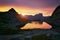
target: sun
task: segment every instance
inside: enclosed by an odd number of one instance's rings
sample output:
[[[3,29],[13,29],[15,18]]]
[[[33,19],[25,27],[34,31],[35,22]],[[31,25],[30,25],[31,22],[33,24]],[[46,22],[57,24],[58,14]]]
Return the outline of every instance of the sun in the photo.
[[[25,14],[21,14],[24,16],[25,16]]]
[[[22,12],[22,16],[25,16],[27,14],[23,13]]]

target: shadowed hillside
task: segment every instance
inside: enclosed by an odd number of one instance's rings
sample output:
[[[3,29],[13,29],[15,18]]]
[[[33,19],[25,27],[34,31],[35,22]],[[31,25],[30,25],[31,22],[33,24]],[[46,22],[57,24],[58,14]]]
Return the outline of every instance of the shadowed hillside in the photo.
[[[25,22],[24,21],[22,18],[22,15],[20,15],[12,8],[8,11],[4,12],[0,12],[0,34],[8,34],[9,33],[10,35],[10,32],[13,33],[11,32],[15,33],[13,32],[17,33],[17,32],[20,28],[21,27],[25,25],[27,23]],[[26,21],[27,20],[25,20],[25,21]],[[1,31],[2,31],[2,32],[1,33]]]
[[[56,8],[52,14],[52,16],[48,17],[47,18],[49,19],[44,21],[46,22],[52,26],[54,28],[51,28],[56,30],[54,31],[60,32],[60,6],[56,7]]]

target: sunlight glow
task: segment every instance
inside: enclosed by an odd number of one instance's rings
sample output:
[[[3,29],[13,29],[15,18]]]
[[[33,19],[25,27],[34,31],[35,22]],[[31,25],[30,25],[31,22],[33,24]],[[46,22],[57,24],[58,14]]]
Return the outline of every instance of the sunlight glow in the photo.
[[[24,16],[27,14],[23,13],[20,15]]]

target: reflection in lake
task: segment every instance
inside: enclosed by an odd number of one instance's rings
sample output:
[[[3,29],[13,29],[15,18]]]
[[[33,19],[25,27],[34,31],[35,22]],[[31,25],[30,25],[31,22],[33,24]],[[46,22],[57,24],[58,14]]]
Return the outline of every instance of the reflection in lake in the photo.
[[[52,28],[52,26],[45,22],[42,23],[44,24],[41,24],[38,22],[35,21],[31,23],[28,23],[23,27],[20,29],[34,29],[38,28],[43,29],[48,29]]]

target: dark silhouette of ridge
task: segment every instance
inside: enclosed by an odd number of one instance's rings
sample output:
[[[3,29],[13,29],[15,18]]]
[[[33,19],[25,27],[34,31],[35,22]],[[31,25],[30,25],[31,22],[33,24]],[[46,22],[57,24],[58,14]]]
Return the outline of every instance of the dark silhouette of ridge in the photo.
[[[59,15],[60,11],[60,5],[57,7],[56,8],[53,13],[51,17],[56,16],[54,15]]]
[[[12,8],[8,11],[12,11],[17,12],[13,9],[15,8]]]
[[[37,14],[35,16],[29,15],[28,15],[27,19],[31,21],[40,21],[38,22],[42,24],[43,22],[43,17],[42,13]]]
[[[54,29],[58,32],[60,32],[60,6],[58,6],[54,11],[52,15],[52,16],[49,17],[49,20],[45,20],[45,22],[46,22],[51,25],[52,25],[53,29]]]

